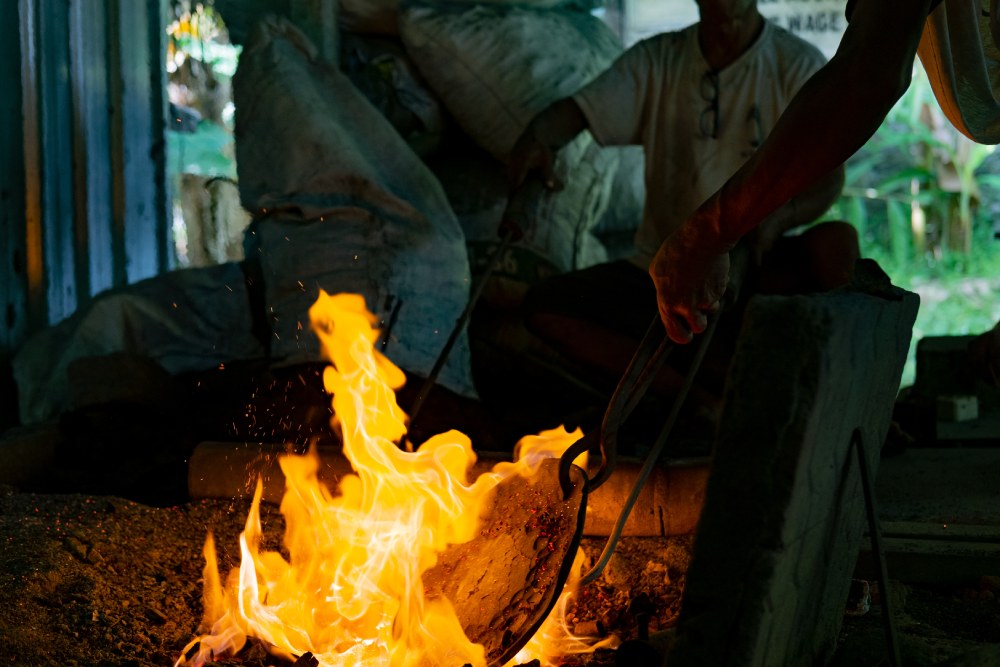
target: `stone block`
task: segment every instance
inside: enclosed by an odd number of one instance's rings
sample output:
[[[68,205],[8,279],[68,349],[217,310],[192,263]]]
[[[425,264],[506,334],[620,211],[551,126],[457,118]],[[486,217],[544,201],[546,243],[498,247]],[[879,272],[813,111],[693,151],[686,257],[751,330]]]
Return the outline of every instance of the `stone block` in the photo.
[[[728,380],[719,433],[683,600],[676,647],[669,658],[670,667],[789,666],[825,664],[835,647],[866,522],[862,491],[852,434],[859,428],[874,476],[896,397],[919,301],[917,296],[887,284],[876,290],[836,292],[806,296],[755,296],[750,302]]]
[[[979,417],[978,401],[977,397],[973,395],[949,395],[947,396],[938,396],[936,400],[936,414],[939,421],[953,422],[974,420]]]

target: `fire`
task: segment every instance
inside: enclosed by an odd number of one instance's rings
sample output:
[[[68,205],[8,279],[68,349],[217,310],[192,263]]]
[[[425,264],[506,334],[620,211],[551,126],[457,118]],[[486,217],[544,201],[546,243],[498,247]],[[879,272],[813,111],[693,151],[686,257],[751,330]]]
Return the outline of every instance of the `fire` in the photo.
[[[543,666],[558,665],[560,658],[574,654],[589,654],[600,648],[616,648],[620,643],[619,639],[613,635],[601,640],[590,637],[575,636],[565,622],[567,608],[572,603],[578,583],[584,568],[584,554],[579,550],[575,556],[572,573],[554,608],[542,625],[517,655],[515,661],[520,665],[537,658]]]
[[[514,463],[502,463],[469,483],[465,477],[476,459],[469,437],[454,430],[434,436],[410,453],[395,445],[406,432],[406,416],[396,402],[395,393],[406,376],[373,348],[379,334],[361,296],[346,294],[332,296],[323,292],[310,311],[310,319],[331,363],[324,373],[344,451],[356,474],[342,477],[335,495],[317,480],[318,455],[285,456],[279,461],[287,483],[280,509],[286,520],[284,544],[287,555],[261,549],[260,481],[240,541],[241,563],[222,580],[211,534],[205,547],[203,635],[191,642],[175,665],[201,666],[218,656],[237,653],[251,636],[268,643],[276,655],[292,659],[309,651],[324,666],[384,665],[394,667],[429,665],[487,665],[484,647],[468,640],[448,598],[426,598],[422,578],[448,546],[473,540],[491,491],[508,475],[531,475],[545,457],[557,457],[582,434],[561,428],[521,439]]]

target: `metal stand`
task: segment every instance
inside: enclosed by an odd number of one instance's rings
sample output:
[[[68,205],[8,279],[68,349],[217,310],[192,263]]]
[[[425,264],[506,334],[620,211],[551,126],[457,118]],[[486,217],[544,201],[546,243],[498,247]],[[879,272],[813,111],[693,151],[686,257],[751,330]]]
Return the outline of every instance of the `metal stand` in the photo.
[[[902,663],[889,592],[885,555],[882,545],[882,538],[875,497],[874,482],[871,478],[868,466],[868,460],[861,431],[859,427],[852,433],[852,443],[855,447],[863,490],[872,550],[877,569],[877,581],[879,588],[884,630],[887,648],[887,663],[892,667],[901,667]]]

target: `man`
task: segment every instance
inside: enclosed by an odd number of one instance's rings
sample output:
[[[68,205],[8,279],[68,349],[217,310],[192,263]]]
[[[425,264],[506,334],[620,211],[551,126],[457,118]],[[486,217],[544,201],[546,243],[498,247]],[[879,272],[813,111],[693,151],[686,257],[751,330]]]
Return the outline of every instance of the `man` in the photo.
[[[762,224],[772,211],[840,165],[868,140],[909,84],[915,54],[919,54],[943,111],[956,128],[980,143],[1000,143],[1000,107],[995,86],[1000,84],[1000,0],[990,0],[987,10],[976,0],[852,0],[848,5],[849,23],[835,56],[804,85],[758,151],[663,243],[649,268],[658,296],[658,310],[671,339],[682,344],[706,328],[708,315],[717,309],[726,287],[729,265],[728,253],[738,240]]]
[[[512,149],[508,172],[512,190],[520,186],[530,171],[538,170],[548,188],[561,187],[552,170],[555,152],[587,128],[601,145],[640,144],[644,146],[646,198],[642,221],[636,235],[634,257],[556,277],[539,285],[526,298],[526,322],[530,328],[569,357],[620,377],[645,329],[656,316],[656,295],[646,270],[660,244],[758,148],[796,91],[825,61],[818,49],[767,21],[760,15],[755,0],[699,0],[700,22],[681,31],[657,35],[632,46],[608,70],[571,97],[556,102],[533,119]],[[825,211],[838,195],[843,182],[842,171],[833,170],[814,189],[774,213],[753,237],[755,255],[762,258],[784,231],[810,221]],[[818,230],[802,241],[804,249],[829,237],[844,247],[848,260],[833,268],[833,282],[846,280],[842,270],[857,254],[857,241],[853,229],[843,224]],[[814,276],[819,283],[830,282],[830,276]]]

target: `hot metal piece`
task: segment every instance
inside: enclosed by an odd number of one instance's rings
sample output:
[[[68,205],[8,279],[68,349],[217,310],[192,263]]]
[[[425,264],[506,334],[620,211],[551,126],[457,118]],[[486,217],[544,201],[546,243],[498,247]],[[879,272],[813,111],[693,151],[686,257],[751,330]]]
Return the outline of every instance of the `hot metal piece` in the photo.
[[[558,476],[558,459],[549,459],[542,463],[537,474],[529,478],[515,475],[498,484],[489,514],[483,518],[479,536],[470,542],[452,546],[440,556],[438,564],[423,575],[426,596],[432,599],[443,595],[451,602],[469,640],[484,645],[489,666],[500,666],[511,660],[538,629],[556,603],[570,572],[583,529],[585,515],[586,479],[581,469],[574,467],[571,473],[576,492],[564,500]]]

